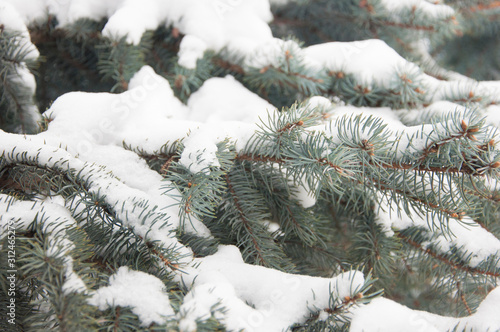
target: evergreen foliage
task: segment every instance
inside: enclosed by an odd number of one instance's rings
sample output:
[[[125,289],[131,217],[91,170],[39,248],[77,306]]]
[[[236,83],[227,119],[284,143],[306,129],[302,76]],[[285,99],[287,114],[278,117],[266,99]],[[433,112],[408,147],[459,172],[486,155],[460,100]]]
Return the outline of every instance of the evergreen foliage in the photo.
[[[309,312],[290,323],[289,331],[356,331],[356,309],[384,297],[414,309],[445,316],[466,317],[444,326],[443,331],[469,331],[466,320],[497,287],[500,276],[500,209],[498,127],[499,82],[500,78],[499,43],[500,6],[498,1],[444,1],[453,11],[439,9],[440,4],[390,6],[389,0],[292,0],[271,2],[274,19],[269,24],[274,36],[281,38],[270,52],[263,46],[253,58],[228,48],[206,50],[192,69],[179,63],[185,32],[172,20],[144,33],[136,45],[124,36],[109,36],[103,32],[109,18],[87,17],[63,25],[51,14],[28,25],[31,42],[23,34],[0,25],[0,224],[2,228],[0,266],[0,330],[19,331],[229,331],[236,298],[271,321],[263,304],[246,299],[241,293],[256,293],[284,283],[258,276],[299,279],[300,291],[291,287],[287,298],[328,299],[325,308],[303,303]],[[50,137],[52,123],[62,116],[57,101],[71,98],[71,91],[108,92],[104,95],[83,95],[93,107],[132,92],[131,81],[144,66],[149,66],[168,83],[179,102],[189,105],[192,97],[208,80],[229,76],[280,110],[270,111],[247,141],[232,137],[216,138],[214,151],[190,151],[197,124],[177,136],[179,121],[164,129],[161,148],[151,149],[147,138],[106,141],[107,129],[90,139],[114,147],[117,157],[148,169],[132,183],[95,161],[80,151],[69,132],[64,143]],[[118,303],[97,304],[95,292],[109,286],[124,267],[156,277],[163,283],[173,313],[146,323],[136,308]],[[348,62],[352,55],[369,57],[372,50],[388,50],[387,44],[408,61],[377,78],[363,79]],[[311,66],[315,46],[341,42],[359,41],[339,46],[346,58],[338,66],[320,60]],[[236,262],[218,263],[223,244],[237,247],[250,273],[228,272]],[[212,289],[205,290],[195,274],[212,264],[224,279]],[[10,291],[9,270],[16,270],[15,325],[7,322]],[[158,197],[139,185],[161,176],[161,192]],[[312,280],[332,280],[328,294],[316,295]],[[194,302],[205,304],[207,314],[195,318]],[[255,280],[247,290],[236,280]],[[125,112],[133,112],[139,102],[131,100]],[[383,67],[385,59],[374,59],[372,67]],[[205,291],[209,300],[222,294],[220,301],[200,300]],[[36,92],[27,74],[28,68],[36,80]],[[9,239],[9,229],[15,229],[15,244]],[[120,123],[123,113],[118,112],[112,122]],[[41,54],[33,58],[32,43]],[[265,331],[249,324],[245,330]],[[87,109],[89,119],[97,112]]]

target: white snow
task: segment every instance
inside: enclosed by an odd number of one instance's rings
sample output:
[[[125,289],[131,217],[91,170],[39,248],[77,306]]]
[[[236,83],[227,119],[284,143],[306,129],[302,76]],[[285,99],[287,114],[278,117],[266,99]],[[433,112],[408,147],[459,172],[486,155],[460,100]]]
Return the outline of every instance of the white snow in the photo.
[[[271,31],[267,23],[273,20],[268,0],[189,0],[180,2],[172,1],[171,6],[176,6],[169,10],[179,12],[179,18],[172,18],[168,11],[169,19],[183,34],[196,36],[207,45],[208,49],[218,52],[225,48],[229,54],[233,53],[237,56],[243,56],[256,50],[263,40],[272,39]],[[192,53],[188,47],[183,47],[183,54],[196,54],[201,45],[199,43],[193,46]],[[182,57],[179,63],[183,63]]]
[[[409,123],[414,125],[421,124],[425,121],[422,120],[432,117],[444,117],[444,116],[456,113],[464,113],[468,110],[466,107],[449,101],[441,100],[442,101],[437,101],[422,109],[402,110],[397,110],[400,115],[401,121],[407,124]]]
[[[47,234],[52,234],[54,238],[60,236],[61,241],[60,243],[67,251],[72,249],[72,246],[65,237],[65,230],[77,224],[71,215],[71,213],[62,206],[58,204],[46,202],[16,201],[11,201],[12,197],[4,194],[0,194],[0,219],[2,230],[2,234],[8,230],[7,226],[9,222],[15,222],[15,226],[18,231],[27,230],[29,225],[38,217],[38,221],[45,220],[44,225],[43,232]],[[54,253],[56,248],[52,248],[48,253]],[[56,244],[57,241],[51,243]]]
[[[198,37],[194,35],[186,35],[182,40],[180,44],[178,53],[179,59],[178,61],[179,65],[186,67],[191,69],[196,68],[196,63],[198,59],[202,58],[204,53],[208,47],[204,41]]]
[[[72,156],[67,151],[45,144],[43,137],[33,136],[22,137],[18,135],[7,134],[0,130],[0,140],[5,151],[15,151],[15,154],[5,156],[6,162],[13,162],[18,159],[17,154],[24,153],[37,159],[39,165],[48,167],[63,171],[68,170],[74,170],[79,176],[82,181],[89,180],[89,193],[99,193],[126,227],[133,228],[136,234],[148,240],[156,241],[160,245],[179,249],[180,259],[188,260],[192,254],[189,249],[179,244],[173,233],[178,228],[178,219],[174,219],[179,214],[175,206],[170,206],[168,213],[160,212],[154,204],[155,198],[140,190],[125,185],[101,166],[88,164]],[[159,189],[159,183],[155,186]],[[168,199],[165,203],[169,203]]]
[[[212,78],[204,82],[200,89],[191,95],[188,102],[188,106],[190,109],[189,119],[193,121],[198,121],[213,124],[228,121],[240,121],[246,123],[255,123],[267,118],[268,111],[274,111],[276,108],[268,102],[246,88],[232,76],[229,75],[224,78]]]
[[[422,311],[413,310],[388,299],[382,298],[378,298],[372,301],[367,305],[354,309],[350,330],[350,332],[398,332],[402,331],[409,332],[419,332],[428,331],[439,332],[453,330],[456,326],[458,331],[496,331],[500,330],[500,317],[497,312],[500,312],[500,287],[497,287],[489,293],[480,305],[475,313],[470,316],[461,318],[449,317],[441,316]]]
[[[220,246],[216,254],[200,259],[194,259],[191,267],[185,269],[187,273],[179,277],[188,287],[192,287],[186,301],[181,308],[182,315],[185,326],[192,326],[192,322],[199,318],[207,317],[210,307],[218,303],[226,307],[227,311],[225,315],[221,314],[230,330],[234,330],[278,332],[284,330],[295,322],[304,322],[310,314],[310,310],[320,310],[328,308],[330,291],[340,299],[357,293],[364,282],[363,273],[356,271],[346,272],[332,278],[324,278],[287,274],[276,270],[245,264],[238,249],[233,246]]]
[[[220,165],[216,154],[218,150],[216,145],[217,137],[220,141],[222,137],[215,136],[213,131],[206,128],[199,130],[187,137],[185,141],[186,146],[181,155],[179,162],[187,168],[193,173],[203,172],[209,174],[210,172],[209,167],[219,167]]]
[[[135,229],[136,233],[164,243],[166,247],[180,245],[171,233],[180,225],[178,207],[174,199],[163,194],[166,183],[159,174],[153,171],[134,153],[123,149],[122,144],[138,147],[149,154],[158,151],[163,144],[188,137],[183,142],[185,146],[180,162],[195,172],[211,167],[217,167],[216,144],[230,137],[237,148],[242,149],[257,128],[255,122],[274,107],[246,89],[232,77],[210,79],[191,97],[187,108],[175,97],[167,81],[154,73],[152,69],[146,66],[133,77],[129,85],[129,90],[121,94],[72,92],[58,98],[47,112],[52,120],[47,131],[35,136],[21,137],[0,132],[3,150],[11,151],[15,145],[17,152],[25,151],[33,156],[38,154],[40,164],[46,164],[51,167],[62,167],[55,162],[66,161],[69,168],[86,171],[82,174],[94,178],[92,191],[100,192],[114,209],[117,216],[123,219],[126,225]],[[192,217],[191,223],[185,223],[186,230],[210,238],[210,231],[199,221]],[[140,203],[146,210],[151,210],[146,221],[141,209],[131,210],[130,202]],[[204,105],[214,105],[204,120],[201,114]],[[223,104],[225,93],[229,93],[233,97]],[[205,123],[188,120],[200,116]],[[185,248],[180,251],[189,257],[191,252]],[[55,148],[61,145],[65,150]]]
[[[103,35],[113,39],[120,39],[120,37],[126,36],[129,43],[135,44],[139,44],[142,36],[147,30],[153,30],[160,25],[161,22],[166,19],[161,13],[162,8],[160,2],[155,0],[132,1],[128,0],[123,2],[114,9],[102,31]]]
[[[15,9],[18,13],[15,15],[19,17],[19,20],[16,20],[17,24],[23,23],[27,26],[32,22],[41,22],[47,15],[47,11],[48,1],[42,0],[38,1],[28,0],[3,0],[4,3],[9,2]],[[57,5],[57,1],[65,1],[63,0],[52,0],[53,5]]]
[[[370,117],[380,118],[389,130],[393,131],[395,133],[399,131],[407,129],[407,127],[400,120],[397,113],[387,107],[372,108],[368,107],[341,106],[340,106],[335,108],[332,113],[331,120],[338,120],[342,118],[347,116],[351,117],[357,116]]]
[[[289,181],[289,186],[294,189],[291,193],[292,198],[298,201],[300,205],[304,208],[309,208],[315,205],[317,200],[316,196],[318,191],[319,181],[315,181],[314,185],[315,186],[311,187],[306,180],[305,176],[299,179],[296,179],[296,182],[293,181]]]
[[[320,96],[313,96],[305,101],[305,105],[303,106],[310,108],[318,108],[326,110],[332,109],[333,107],[332,102],[327,98]]]
[[[487,123],[488,123],[496,127],[496,128],[500,128],[500,105],[491,105],[486,108],[485,112],[486,118]]]
[[[480,81],[482,82],[478,82],[479,90],[480,88],[480,93],[485,95],[492,99],[491,101],[496,103],[500,103],[500,81]]]
[[[221,246],[217,254],[203,258],[192,259],[189,250],[180,245],[170,233],[178,226],[178,211],[173,201],[161,195],[162,178],[133,153],[122,149],[122,140],[153,152],[168,140],[172,141],[186,137],[183,142],[192,155],[202,151],[206,164],[194,162],[187,156],[182,162],[193,171],[201,171],[208,166],[216,167],[218,162],[213,149],[217,143],[227,138],[239,138],[238,145],[242,147],[257,127],[249,122],[263,117],[272,106],[247,90],[231,77],[209,79],[184,107],[174,96],[168,84],[146,66],[131,81],[130,90],[119,95],[72,93],[60,97],[49,111],[53,119],[45,133],[29,137],[0,133],[4,149],[9,152],[16,145],[16,151],[39,155],[40,163],[55,167],[70,167],[76,170],[86,170],[84,176],[94,177],[92,191],[100,191],[127,226],[134,227],[137,234],[161,241],[165,247],[174,244],[186,257],[181,261],[187,273],[176,275],[191,289],[178,315],[183,331],[193,331],[196,320],[207,318],[211,313],[212,306],[218,304],[229,311],[215,313],[232,329],[280,331],[295,322],[304,321],[311,308],[321,309],[328,306],[328,291],[331,287],[340,298],[351,293],[352,288],[359,287],[363,282],[361,273],[346,274],[330,279],[288,275],[277,271],[244,264],[237,248]],[[471,232],[458,226],[453,231],[461,235],[452,245],[465,246],[476,254],[473,263],[492,254],[498,243],[477,226]],[[351,106],[341,106],[331,112],[334,123],[346,115],[380,116],[393,132],[411,132],[413,127],[406,127],[390,109],[355,108]],[[141,217],[141,209],[134,211],[127,207],[135,202],[149,211],[155,206],[167,213],[147,212],[148,218]],[[394,216],[383,219],[389,229],[404,226],[405,217],[398,219]],[[99,121],[118,113],[111,105],[119,105],[122,116],[106,126]],[[333,107],[326,99],[314,98],[307,107]],[[122,301],[117,290],[102,296],[109,301]],[[201,223],[195,221],[194,232],[211,236]],[[85,154],[78,148],[84,139],[91,152]],[[169,224],[163,228],[153,221],[167,217]],[[305,207],[312,205],[315,201],[305,196],[301,200]],[[203,105],[214,105],[207,114],[203,114]],[[310,129],[330,131],[324,124]],[[249,105],[253,105],[248,112],[238,112]],[[221,102],[229,92],[228,105]],[[55,147],[63,143],[67,151]],[[472,235],[477,236],[478,242],[470,241]],[[167,306],[163,313],[172,314]],[[67,165],[56,164],[66,159]],[[161,299],[159,291],[156,296]],[[86,110],[85,116],[80,116]]]
[[[247,54],[244,63],[246,67],[263,68],[268,66],[281,67],[286,63],[287,57],[299,58],[303,58],[303,51],[294,40],[284,40],[276,38],[273,38],[261,43],[254,51]]]
[[[297,188],[296,186],[297,192],[292,196],[297,200],[298,200],[302,207],[307,208],[311,207],[315,205],[317,201],[313,191],[309,188],[305,188],[304,186],[298,186]]]
[[[404,59],[394,50],[387,45],[384,41],[376,39],[351,42],[332,42],[315,45],[303,49],[306,61],[313,67],[319,69],[323,68],[330,71],[341,72],[354,75],[360,83],[367,87],[371,87],[374,81],[384,88],[391,88],[396,83],[395,78],[399,76],[398,73],[404,71],[419,71],[418,67]]]
[[[274,111],[275,107],[255,94],[249,91],[231,76],[223,78],[212,78],[204,82],[200,89],[192,94],[188,102],[189,111],[187,118],[193,121],[199,121],[207,124],[192,127],[192,131],[184,142],[185,148],[181,156],[180,162],[194,173],[204,170],[207,173],[210,166],[220,166],[216,155],[217,149],[216,144],[227,138],[236,143],[237,149],[242,149],[257,129],[256,123],[267,116],[268,111]]]
[[[167,319],[174,315],[174,311],[170,304],[170,300],[168,294],[165,290],[165,286],[162,281],[152,275],[139,271],[132,270],[125,266],[119,268],[117,272],[109,278],[109,286],[99,288],[91,293],[91,297],[88,301],[89,304],[99,307],[100,310],[119,306],[124,307],[130,307],[133,313],[137,315],[141,321],[141,326],[148,326],[154,323],[161,325],[165,323]]]
[[[53,118],[48,131],[39,135],[54,145],[65,144],[68,150],[81,158],[90,161],[97,146],[120,145],[124,143],[133,147],[140,147],[144,152],[153,153],[159,150],[165,143],[184,138],[190,132],[189,136],[183,143],[185,147],[180,163],[196,172],[209,166],[217,166],[216,144],[229,136],[238,149],[242,149],[253,134],[257,128],[256,123],[275,107],[248,90],[231,76],[223,78],[212,78],[206,81],[198,91],[190,97],[187,108],[175,97],[167,81],[158,75],[149,67],[145,65],[131,80],[128,91],[118,95],[103,93],[94,94],[79,92],[69,93],[58,98],[47,112]]]
[[[205,49],[209,49],[218,52],[224,49],[239,56],[252,53],[264,41],[272,38],[271,30],[268,24],[273,18],[268,0],[145,0],[116,0],[106,1],[92,0],[88,1],[66,0],[50,0],[26,1],[7,0],[17,9],[20,16],[18,21],[27,23],[33,20],[41,20],[48,13],[56,16],[61,27],[75,22],[79,19],[86,18],[98,20],[104,17],[108,17],[108,21],[102,31],[103,35],[113,39],[118,39],[125,36],[129,43],[138,44],[145,30],[153,30],[162,25],[172,25],[188,38],[181,46],[179,63],[189,68],[193,68]]]

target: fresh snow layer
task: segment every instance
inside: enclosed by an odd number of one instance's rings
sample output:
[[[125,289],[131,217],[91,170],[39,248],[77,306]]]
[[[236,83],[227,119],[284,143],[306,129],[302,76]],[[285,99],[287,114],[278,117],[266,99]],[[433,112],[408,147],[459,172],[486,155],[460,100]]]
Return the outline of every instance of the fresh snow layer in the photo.
[[[491,105],[486,108],[486,119],[487,123],[498,128],[500,128],[500,105]]]
[[[257,68],[276,63],[278,54],[284,54],[285,49],[299,57],[298,46],[294,41],[283,41],[273,37],[268,24],[273,18],[270,8],[269,0],[152,0],[142,1],[138,0],[86,1],[67,0],[63,1],[50,0],[26,1],[3,0],[8,1],[17,9],[18,22],[27,23],[38,20],[48,13],[55,15],[62,26],[74,23],[79,19],[86,18],[98,20],[108,16],[108,21],[102,31],[104,35],[114,39],[126,36],[129,43],[138,44],[145,30],[152,30],[162,25],[172,25],[185,35],[180,45],[179,62],[184,67],[195,68],[197,60],[201,58],[205,50],[224,51],[230,58],[243,59],[246,65]],[[347,61],[345,69],[360,76],[362,83],[368,85],[374,80],[387,86],[393,78],[391,74],[396,70],[410,70],[413,65],[403,59],[393,50],[380,40],[370,40],[348,43],[327,43],[308,47],[304,51],[312,65],[322,64],[331,70],[340,70]],[[449,6],[432,4],[423,0],[385,1],[384,5],[391,10],[415,7],[429,14],[434,13],[444,18],[452,15],[453,11]]]
[[[253,265],[245,264],[238,249],[233,246],[220,246],[216,254],[199,259],[195,259],[184,275],[180,276],[180,280],[191,288],[181,309],[181,325],[185,331],[194,331],[194,321],[198,318],[206,318],[210,317],[211,308],[218,303],[226,308],[227,312],[218,312],[216,316],[224,321],[229,330],[235,330],[277,332],[286,330],[291,324],[303,322],[308,318],[312,310],[320,310],[329,308],[330,291],[341,299],[357,293],[364,283],[363,273],[356,271],[346,272],[332,278],[323,278],[288,274],[275,270]]]
[[[372,301],[367,305],[354,309],[350,330],[350,332],[398,332],[402,331],[409,332],[438,332],[455,330],[458,331],[500,331],[500,296],[500,287],[497,287],[489,293],[480,305],[475,313],[467,317],[460,318],[440,316],[426,312],[414,310],[385,298],[378,298]]]
[[[286,53],[290,57],[301,59],[304,57],[303,51],[297,43],[293,40],[284,40],[277,38],[273,38],[262,42],[254,52],[247,54],[243,64],[248,67],[259,68],[263,68],[268,66],[281,67],[286,64]]]
[[[144,32],[162,25],[171,25],[185,35],[180,44],[179,64],[188,68],[195,68],[197,60],[201,58],[206,50],[220,52],[231,61],[240,62],[246,67],[261,68],[268,66],[282,67],[286,61],[285,52],[293,57],[295,62],[302,59],[305,64],[315,70],[342,71],[355,76],[363,86],[369,88],[375,84],[388,88],[395,88],[400,82],[400,76],[410,73],[422,84],[421,91],[429,91],[429,101],[438,100],[445,95],[456,82],[442,82],[422,73],[416,65],[405,60],[381,40],[370,40],[351,42],[335,42],[316,45],[301,49],[297,43],[291,40],[285,41],[273,37],[268,24],[272,19],[269,0],[152,0],[142,1],[138,0],[88,1],[67,0],[63,1],[51,0],[2,0],[11,5],[5,13],[18,19],[10,20],[21,30],[27,30],[20,22],[28,23],[42,19],[47,13],[57,16],[60,26],[71,24],[82,18],[99,19],[108,16],[108,21],[103,30],[103,35],[114,39],[126,36],[129,43],[138,44]],[[446,18],[454,13],[450,7],[421,0],[390,1],[386,0],[382,3],[390,10],[415,7],[427,13],[435,13],[440,17]],[[473,82],[472,80],[460,79],[459,81]],[[484,86],[494,86],[493,82]]]
[[[71,92],[58,98],[47,112],[51,120],[47,131],[31,136],[22,136],[0,132],[3,151],[16,153],[6,156],[6,162],[15,162],[18,154],[24,153],[38,160],[38,164],[57,169],[78,171],[82,180],[91,179],[89,191],[101,194],[126,227],[133,228],[136,234],[154,241],[166,248],[177,248],[180,256],[178,263],[191,261],[192,253],[188,248],[180,245],[175,237],[175,231],[182,226],[188,232],[210,238],[210,232],[203,223],[192,217],[190,223],[180,224],[179,207],[174,198],[164,195],[165,189],[169,184],[133,152],[123,148],[123,143],[146,153],[155,153],[166,143],[182,139],[185,149],[179,161],[194,172],[219,165],[215,153],[218,143],[230,138],[238,149],[242,149],[258,127],[255,122],[275,109],[272,105],[247,90],[231,76],[210,79],[195,93],[185,106],[175,97],[167,81],[154,73],[153,69],[147,66],[137,72],[130,82],[128,91],[120,94]],[[213,105],[203,119],[203,105]],[[200,116],[202,121],[193,121]],[[232,97],[227,100],[226,93]]]
[[[231,76],[227,76],[223,78],[212,78],[206,81],[198,91],[192,94],[188,102],[189,111],[188,120],[203,122],[207,124],[196,128],[187,138],[184,142],[185,148],[181,156],[180,162],[194,173],[201,171],[207,171],[209,166],[219,166],[216,155],[217,149],[216,143],[221,142],[227,137],[231,137],[236,144],[237,149],[242,149],[253,134],[257,128],[255,124],[266,118],[269,111],[275,110],[274,106],[248,90]]]
[[[425,122],[429,122],[430,119],[439,118],[456,113],[464,113],[468,110],[466,107],[449,101],[437,101],[422,109],[402,110],[398,110],[400,115],[401,121],[408,125],[419,125]]]
[[[384,41],[376,39],[352,42],[333,42],[309,46],[303,50],[306,59],[312,67],[319,69],[324,69],[336,72],[342,72],[354,75],[362,85],[369,87],[375,82],[384,87],[390,88],[399,83],[396,79],[399,77],[398,73],[404,71],[419,71],[418,67],[402,58],[398,53],[387,45]]]
[[[89,304],[99,307],[100,311],[119,306],[122,307],[130,307],[133,313],[137,315],[141,321],[141,326],[150,326],[153,322],[160,325],[166,323],[167,319],[174,316],[174,311],[170,304],[169,296],[165,289],[163,282],[154,276],[143,272],[131,270],[127,266],[119,268],[117,272],[109,278],[109,286],[103,287],[91,293],[91,297],[88,301]]]
[[[259,122],[267,117],[268,111],[273,111],[275,107],[257,95],[247,89],[239,82],[231,76],[227,76],[224,78],[212,78],[204,82],[200,89],[191,95],[188,102],[188,106],[191,110],[189,120],[211,123],[211,124],[226,121],[239,121],[251,123]],[[221,99],[221,92],[223,92],[225,97]],[[244,99],[245,103],[241,102]]]
[[[48,13],[56,16],[60,25],[64,26],[85,18],[97,20],[108,16],[108,20],[102,31],[103,35],[116,40],[126,35],[128,43],[138,44],[144,32],[148,30],[153,30],[162,25],[173,26],[188,38],[181,42],[179,63],[188,68],[195,68],[197,59],[202,56],[204,51],[208,49],[218,52],[224,49],[239,56],[252,53],[264,41],[272,38],[271,30],[268,24],[273,18],[268,0],[115,0],[108,1],[94,0],[84,1],[70,0],[8,0],[17,10],[21,19],[17,20],[26,24],[32,21],[39,21]]]
[[[35,136],[24,137],[0,131],[0,139],[2,146],[9,154],[5,156],[5,161],[11,163],[16,162],[18,155],[23,154],[37,160],[38,165],[47,167],[62,171],[70,170],[79,174],[80,181],[88,181],[88,192],[100,195],[123,223],[124,227],[133,228],[136,234],[148,240],[155,241],[161,246],[179,249],[180,260],[184,259],[188,261],[192,253],[188,248],[179,244],[175,236],[175,232],[178,227],[178,214],[175,206],[171,206],[167,213],[159,211],[158,207],[155,203],[155,198],[143,191],[128,186],[114,176],[107,170],[99,165],[87,163],[73,156],[67,151],[57,147],[45,144],[43,137]],[[116,160],[115,162],[126,162],[128,160]],[[11,150],[15,152],[10,154]],[[144,166],[145,170],[149,168]]]
[[[217,149],[216,144],[230,137],[238,149],[242,149],[258,127],[256,123],[260,118],[267,117],[267,112],[275,110],[275,107],[248,90],[231,76],[223,78],[212,78],[206,81],[198,91],[190,97],[187,108],[175,97],[167,81],[155,73],[151,67],[145,66],[131,80],[128,91],[120,94],[71,92],[58,98],[47,112],[52,119],[48,131],[39,135],[54,145],[63,144],[69,152],[90,161],[95,147],[112,145],[138,147],[146,153],[155,153],[167,142],[171,143],[190,135],[182,142],[185,146],[180,162],[195,172],[219,164],[215,155]]]
[[[188,262],[192,252],[179,244],[173,233],[181,226],[187,231],[205,237],[211,236],[205,225],[193,217],[189,223],[180,224],[180,211],[175,199],[163,194],[169,185],[159,174],[149,168],[144,160],[138,157],[136,153],[123,149],[123,143],[146,153],[154,153],[167,143],[183,139],[184,149],[179,162],[195,172],[218,166],[217,144],[230,137],[237,148],[242,149],[257,129],[255,122],[276,108],[246,89],[232,77],[210,79],[196,92],[185,106],[175,97],[167,81],[154,73],[153,69],[145,65],[130,81],[129,90],[120,94],[71,92],[58,98],[47,112],[51,120],[48,130],[37,135],[24,137],[0,132],[3,151],[25,152],[33,158],[38,158],[38,164],[57,168],[81,171],[80,177],[92,179],[91,192],[99,192],[126,226],[134,229],[137,234],[169,247],[179,247],[180,253]],[[213,106],[203,118],[204,104]],[[142,208],[134,210],[131,202],[137,203]],[[8,161],[15,162],[16,155],[6,157]],[[193,120],[201,116],[201,122]],[[227,100],[226,93],[232,97]]]

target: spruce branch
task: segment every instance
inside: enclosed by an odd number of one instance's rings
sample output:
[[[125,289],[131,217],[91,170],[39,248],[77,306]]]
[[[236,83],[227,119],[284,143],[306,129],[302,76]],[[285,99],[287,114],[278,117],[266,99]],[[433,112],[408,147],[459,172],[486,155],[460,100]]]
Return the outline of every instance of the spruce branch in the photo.
[[[496,43],[498,1],[470,4],[459,1],[442,3],[365,0],[290,0],[284,4],[272,3],[273,13],[259,4],[230,2],[198,12],[187,2],[173,2],[166,7],[155,0],[158,11],[138,10],[128,2],[107,6],[105,18],[93,14],[105,9],[82,3],[81,20],[57,7],[46,8],[51,15],[24,26],[31,18],[10,4],[44,59],[37,76],[37,101],[42,111],[61,95],[71,90],[126,93],[102,95],[71,93],[56,101],[41,125],[43,133],[27,137],[0,132],[0,226],[14,221],[19,229],[18,328],[25,330],[120,330],[149,331],[179,330],[218,331],[238,329],[313,331],[353,329],[365,312],[384,328],[396,322],[371,313],[392,306],[411,319],[415,309],[430,327],[436,324],[425,311],[450,316],[477,313],[473,318],[439,318],[444,329],[455,330],[489,322],[483,316],[497,295],[499,274],[498,242],[500,153],[496,146],[497,82],[476,82],[458,73],[493,81],[498,73]],[[19,39],[10,38],[6,20],[0,28],[0,121],[1,129],[27,131],[34,104],[30,72],[35,68]],[[123,271],[125,277],[159,281],[157,295],[147,301],[165,305],[159,323],[145,324],[133,305],[116,303],[122,294],[111,293],[105,310],[88,301],[104,287],[111,287]],[[141,98],[125,105],[130,112],[115,121],[113,102],[137,93]],[[0,273],[0,305],[5,311],[6,279]],[[145,72],[161,84],[151,87],[140,79]],[[82,141],[95,150],[87,155],[80,152]],[[238,29],[242,23],[252,24],[251,34]],[[112,119],[113,127],[103,129],[101,120]],[[1,233],[2,254],[7,250],[5,233]],[[131,32],[146,31],[139,43]],[[200,114],[214,102],[213,114]],[[215,91],[213,82],[223,83],[226,88]],[[385,299],[371,302],[384,291]],[[255,314],[262,320],[253,327]],[[7,4],[0,14],[10,14]],[[70,284],[81,286],[68,292]],[[264,120],[253,126],[257,116]]]
[[[420,251],[449,266],[453,269],[460,270],[472,274],[478,274],[487,276],[492,277],[500,277],[500,272],[489,271],[462,265],[452,261],[445,256],[439,254],[428,248],[425,248],[420,244],[408,237],[400,233],[396,233],[397,237]]]
[[[257,254],[257,259],[262,265],[266,265],[266,260],[265,262],[264,256],[258,243],[255,235],[250,225],[249,221],[246,217],[240,204],[239,199],[232,185],[228,174],[226,174],[225,177],[227,185],[232,197],[240,218],[243,223],[244,227],[250,236]]]

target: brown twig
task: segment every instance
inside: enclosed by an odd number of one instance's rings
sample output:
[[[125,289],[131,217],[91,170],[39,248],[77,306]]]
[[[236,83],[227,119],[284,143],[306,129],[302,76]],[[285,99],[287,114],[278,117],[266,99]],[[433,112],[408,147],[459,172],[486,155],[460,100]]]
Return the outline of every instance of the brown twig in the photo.
[[[165,265],[173,270],[179,270],[179,265],[176,263],[171,262],[169,259],[168,259],[155,248],[154,248],[152,243],[146,242],[146,244],[153,254],[160,258]]]
[[[465,266],[458,264],[439,254],[427,248],[425,248],[420,244],[410,239],[410,238],[399,233],[397,233],[396,236],[415,248],[425,253],[443,263],[449,266],[453,269],[460,270],[468,273],[485,275],[493,277],[500,277],[500,273],[497,273],[476,268]]]
[[[353,305],[359,300],[363,298],[365,296],[361,293],[357,293],[353,295],[355,296],[349,297],[351,296],[345,296],[341,303],[333,308],[334,309],[330,308],[323,309],[326,313],[331,314],[335,314],[345,310]]]
[[[118,305],[115,309],[115,321],[113,329],[115,332],[119,331],[119,322],[120,312],[120,308]]]
[[[456,285],[457,287],[457,289],[460,295],[460,298],[466,309],[469,315],[473,314],[472,313],[472,311],[469,306],[467,302],[464,294],[460,286],[460,281],[457,281]]]
[[[161,175],[165,175],[168,174],[169,169],[172,162],[173,162],[180,157],[176,154],[173,155],[172,154],[162,166],[159,172]]]

